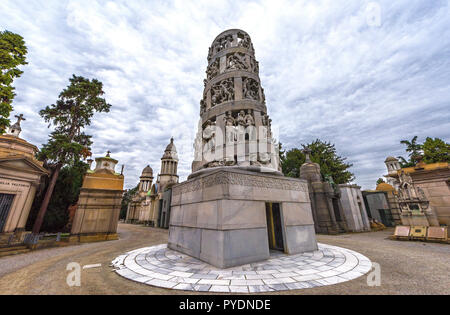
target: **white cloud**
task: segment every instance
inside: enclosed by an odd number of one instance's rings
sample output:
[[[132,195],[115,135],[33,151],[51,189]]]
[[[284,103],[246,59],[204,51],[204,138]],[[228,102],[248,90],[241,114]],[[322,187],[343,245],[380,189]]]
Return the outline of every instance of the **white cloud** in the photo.
[[[266,93],[269,112],[275,124],[280,125],[280,141],[288,148],[319,138],[335,143],[339,152],[352,163],[357,182],[365,188],[373,188],[375,181],[386,171],[383,163],[385,156],[404,154],[399,141],[418,135],[449,139],[450,61],[450,8],[447,1],[377,1],[381,7],[381,27],[367,26],[366,6],[370,1],[189,1],[88,1],[80,0],[58,1],[2,0],[0,28],[11,30],[24,36],[29,48],[28,65],[23,76],[15,82],[18,95],[14,103],[15,111],[24,113],[27,119],[23,127],[23,137],[39,146],[47,140],[47,127],[38,114],[38,110],[53,103],[73,73],[101,80],[104,84],[107,101],[113,105],[110,113],[97,115],[88,130],[93,136],[95,157],[109,150],[124,164],[127,188],[134,186],[143,168],[148,164],[158,173],[164,148],[173,135],[180,157],[180,174],[183,179],[189,174],[203,83],[208,47],[218,34],[227,28],[242,28],[251,35],[261,67],[261,77]]]

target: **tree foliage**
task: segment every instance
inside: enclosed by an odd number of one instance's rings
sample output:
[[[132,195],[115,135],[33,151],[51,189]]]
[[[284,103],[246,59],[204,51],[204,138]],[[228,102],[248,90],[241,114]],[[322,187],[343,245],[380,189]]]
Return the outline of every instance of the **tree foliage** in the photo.
[[[418,143],[417,142],[418,137],[414,136],[411,141],[405,140],[401,140],[400,143],[406,145],[406,151],[408,154],[408,159],[405,158],[401,156],[398,157],[400,163],[402,167],[410,167],[415,165],[417,161],[417,157],[421,154],[422,149],[422,145]]]
[[[59,175],[43,222],[42,229],[47,232],[71,232],[67,230],[67,225],[69,217],[68,208],[77,203],[84,176],[89,167],[88,164],[81,161],[76,161],[62,168]],[[43,193],[35,198],[28,221],[28,229],[30,229],[35,220],[44,196]]]
[[[39,155],[39,159],[64,164],[79,160],[87,154],[92,143],[90,135],[87,135],[82,131],[84,127],[89,126],[92,118],[95,112],[109,112],[110,106],[102,96],[104,93],[102,83],[95,79],[91,80],[78,76],[73,75],[70,81],[70,85],[60,93],[59,98],[56,103],[49,106],[39,112],[46,122],[55,126],[55,130],[51,133],[48,143],[43,145]]]
[[[450,162],[450,144],[442,140],[443,139],[427,137],[425,141],[422,146],[424,158],[423,159],[425,163],[449,162]]]
[[[91,137],[83,132],[83,128],[90,125],[93,116],[95,112],[109,112],[110,106],[102,96],[104,95],[103,84],[99,81],[95,79],[90,80],[80,76],[73,76],[70,80],[70,85],[60,93],[59,98],[56,103],[51,105],[40,111],[40,114],[49,125],[54,125],[54,131],[50,134],[48,142],[42,146],[42,148],[38,155],[38,158],[54,166],[52,176],[35,222],[33,229],[33,233],[37,234],[40,230],[60,171],[63,166],[73,164],[90,155]],[[60,211],[65,211],[65,209],[60,209]]]
[[[14,79],[19,78],[23,72],[17,67],[27,64],[26,59],[27,49],[23,37],[8,31],[0,31],[0,134],[3,134],[10,123],[9,117],[12,110],[12,103],[15,96],[13,84]]]
[[[120,219],[126,219],[127,212],[129,203],[130,203],[133,197],[137,192],[139,188],[139,184],[134,188],[126,190],[123,196],[121,204]]]
[[[321,168],[322,177],[331,176],[336,184],[344,184],[354,180],[354,174],[347,170],[354,165],[346,163],[346,159],[338,155],[334,144],[332,144],[318,139],[306,145],[311,151],[311,160],[314,162],[319,164]],[[280,158],[283,172],[286,176],[296,178],[300,177],[300,166],[305,163],[306,157],[302,150],[298,148],[294,148],[281,154]]]
[[[418,161],[418,157],[422,154],[424,163],[450,162],[450,145],[441,139],[435,138],[427,137],[425,142],[422,144],[417,142],[418,137],[416,135],[411,141],[403,140],[399,143],[406,145],[406,151],[408,154],[408,159],[401,156],[398,157],[402,168],[415,166]]]
[[[385,183],[385,180],[383,178],[379,178],[376,183],[378,185],[382,183]]]

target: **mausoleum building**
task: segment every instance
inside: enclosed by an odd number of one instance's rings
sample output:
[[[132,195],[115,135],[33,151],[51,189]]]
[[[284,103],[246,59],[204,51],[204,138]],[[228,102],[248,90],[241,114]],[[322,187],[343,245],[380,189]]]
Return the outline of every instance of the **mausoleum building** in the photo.
[[[178,170],[178,155],[173,137],[167,146],[161,159],[161,167],[160,174],[158,174],[156,182],[153,185],[153,169],[148,165],[143,171],[140,180],[138,191],[133,197],[129,205],[127,213],[126,222],[131,223],[142,224],[150,226],[165,228],[169,228],[170,210],[170,203],[172,191],[171,187],[178,183],[179,179],[177,174]]]
[[[96,158],[96,166],[94,170],[89,169],[84,178],[78,201],[78,205],[72,225],[71,234],[79,237],[80,241],[93,241],[117,239],[117,229],[124,189],[123,191],[124,178],[123,174],[114,172],[118,161],[110,157],[110,152],[104,157]]]
[[[43,163],[34,158],[39,149],[34,145],[20,138],[21,128],[21,121],[25,119],[20,114],[16,123],[11,126],[6,134],[0,136],[0,235],[12,234],[13,233],[19,234],[24,231],[31,207],[42,176],[48,176],[49,172],[43,167]]]

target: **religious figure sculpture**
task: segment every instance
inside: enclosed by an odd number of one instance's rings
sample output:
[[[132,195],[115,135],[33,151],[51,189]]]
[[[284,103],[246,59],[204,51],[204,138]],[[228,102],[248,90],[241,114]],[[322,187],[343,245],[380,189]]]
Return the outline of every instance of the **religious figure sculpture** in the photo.
[[[243,110],[242,109],[239,113],[236,121],[238,126],[241,126],[245,128],[246,124],[245,117],[245,111]]]
[[[233,37],[231,36],[227,36],[225,37],[225,41],[224,48],[226,49],[231,47],[233,42]]]
[[[246,78],[243,84],[243,93],[245,98],[259,101],[259,86],[258,82],[251,78]]]
[[[223,153],[224,157],[215,157],[216,162],[223,160],[226,165],[234,163],[241,165],[264,165],[278,173],[279,167],[278,145],[272,134],[271,121],[267,114],[264,91],[261,86],[259,76],[259,65],[256,59],[250,36],[241,30],[230,30],[217,37],[213,42],[208,52],[208,64],[203,98],[200,103],[201,125],[199,132],[202,136],[202,141],[208,144],[207,148],[211,147],[212,143],[203,139],[203,129],[209,130],[211,125],[206,121],[218,122],[216,128],[222,129],[214,134],[223,138],[215,142],[214,146],[220,145],[227,146],[229,150],[233,150],[229,144],[234,144],[235,152]],[[212,161],[201,160],[193,163],[193,169],[198,170],[212,166]],[[262,154],[253,153],[255,145],[261,148],[267,147],[268,152],[258,152]],[[245,154],[248,161],[237,163],[237,159],[242,159],[239,154]],[[253,76],[243,75],[245,71],[252,72]],[[223,150],[219,147],[215,155],[220,155]],[[204,152],[203,147],[195,150],[200,152]],[[245,148],[238,147],[243,144]]]
[[[213,48],[211,47],[210,46],[208,53],[208,57],[207,58],[208,62],[211,60],[213,52]]]
[[[219,72],[219,63],[216,59],[216,61],[209,65],[206,72],[207,74],[207,80],[210,80],[216,76]]]
[[[206,110],[206,104],[204,99],[203,98],[200,102],[200,115],[202,115]]]
[[[227,112],[226,116],[224,117],[226,130],[226,137],[227,143],[234,143],[237,139],[237,134],[235,124],[235,119],[232,117],[230,112]]]
[[[248,69],[248,65],[246,63],[245,59],[245,55],[241,53],[237,52],[235,53],[230,55],[228,58],[227,70],[244,70]]]
[[[225,102],[234,100],[234,83],[233,78],[228,78],[214,85],[211,91],[212,96],[211,101],[212,99],[212,106],[214,106]]]
[[[255,58],[250,58],[250,68],[253,73],[259,74],[259,62],[254,59]]]
[[[215,125],[211,120],[207,120],[206,126],[203,131],[203,138],[205,142],[205,146],[204,147],[206,152],[210,152],[214,151],[215,147]]]
[[[435,211],[430,207],[430,203],[422,188],[416,186],[413,181],[411,176],[401,169],[399,176],[400,185],[399,186],[397,198],[401,212],[402,223],[406,225],[438,226],[439,224]]]
[[[245,119],[245,122],[246,126],[254,126],[255,122],[253,116],[253,112],[250,108],[247,112],[247,113],[244,119]]]
[[[255,121],[253,116],[253,112],[250,108],[247,112],[247,113],[244,118],[245,122],[246,130],[249,134],[249,140],[256,140],[256,134]]]
[[[247,34],[238,34],[238,37],[241,38],[241,39],[238,44],[238,46],[246,48],[250,50],[250,51],[254,51],[253,45],[250,38]]]

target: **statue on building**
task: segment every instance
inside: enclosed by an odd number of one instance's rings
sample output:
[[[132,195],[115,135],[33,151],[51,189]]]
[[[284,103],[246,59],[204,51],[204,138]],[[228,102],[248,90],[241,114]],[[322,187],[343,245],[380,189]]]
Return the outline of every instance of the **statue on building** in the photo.
[[[401,213],[402,224],[405,225],[430,226],[440,226],[435,210],[430,207],[430,203],[423,190],[415,185],[411,176],[402,169],[399,172],[399,185],[397,198]]]
[[[230,70],[244,70],[248,69],[248,66],[245,59],[245,55],[242,53],[237,52],[233,54],[231,54],[228,58],[227,69]]]
[[[315,228],[318,233],[331,234],[335,234],[345,232],[348,230],[343,209],[339,199],[340,199],[340,195],[335,187],[333,187],[334,182],[331,176],[322,179],[320,164],[312,162],[310,156],[312,152],[310,148],[304,146],[305,162],[300,168],[300,178],[308,181],[309,187],[309,191],[314,218]]]
[[[71,231],[72,235],[78,237],[80,242],[89,242],[92,238],[98,240],[113,240],[118,238],[117,231],[123,193],[124,176],[115,172],[115,168],[118,161],[112,158],[109,150],[106,155],[107,156],[96,158],[96,166],[94,170],[90,170],[85,174],[78,201],[77,208],[73,221]]]
[[[224,118],[225,122],[226,136],[226,140],[227,144],[232,143],[234,143],[237,139],[237,133],[235,125],[236,121],[233,117],[232,118],[231,112],[227,112],[226,116]]]
[[[306,181],[284,177],[280,169],[278,145],[271,132],[271,124],[262,92],[258,64],[250,37],[245,31],[233,29],[224,32],[215,38],[208,53],[208,67],[200,120],[198,127],[192,171],[186,182],[174,186],[172,204],[174,213],[170,223],[169,248],[174,249],[203,260],[218,267],[229,267],[270,258],[269,248],[281,250],[291,254],[317,249]],[[267,226],[267,216],[277,216],[272,220],[278,220],[281,207],[290,207],[291,211],[284,214],[286,219],[296,223],[286,228],[285,236],[273,230],[273,226]],[[276,238],[285,237],[286,248],[275,244]],[[181,213],[187,213],[200,219],[188,222]],[[241,216],[239,211],[254,211],[248,216]],[[304,239],[300,239],[295,235],[304,235]],[[232,223],[227,222],[228,218],[234,218]],[[263,195],[267,201],[262,200]]]

